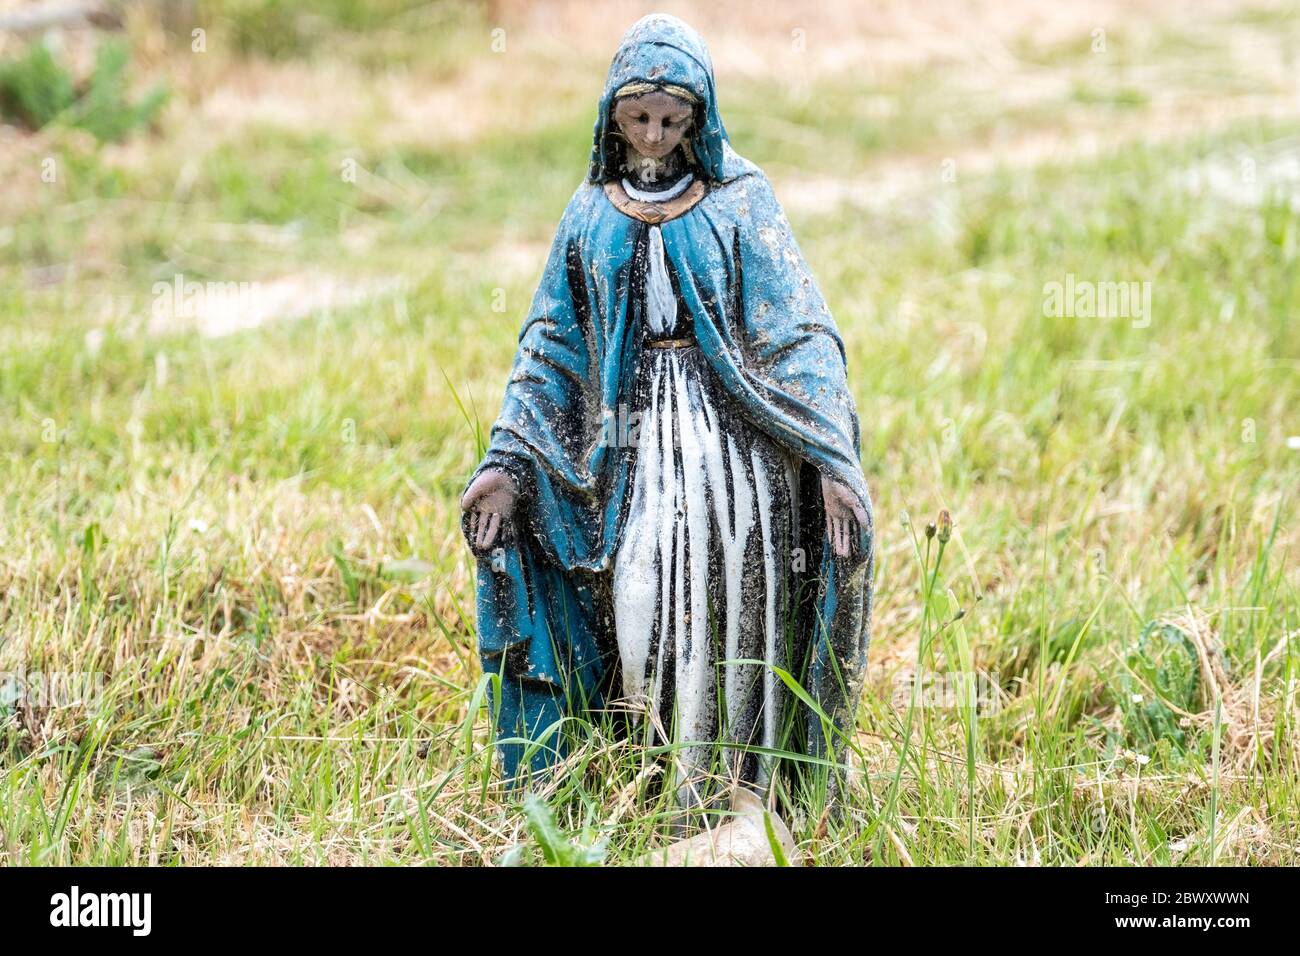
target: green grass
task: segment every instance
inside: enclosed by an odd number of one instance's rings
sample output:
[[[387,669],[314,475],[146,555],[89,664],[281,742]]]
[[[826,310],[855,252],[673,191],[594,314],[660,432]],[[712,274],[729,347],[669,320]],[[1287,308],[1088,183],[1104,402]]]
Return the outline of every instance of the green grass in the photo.
[[[378,136],[379,117],[355,127],[262,121],[194,144],[174,103],[172,132],[125,150],[102,149],[64,129],[33,135],[10,171],[31,180],[0,231],[0,672],[99,672],[105,691],[93,707],[0,707],[0,860],[13,863],[484,863],[557,860],[627,862],[664,841],[671,808],[656,790],[657,757],[581,720],[574,757],[532,804],[497,785],[473,637],[473,566],[459,534],[457,496],[475,461],[475,428],[491,424],[546,242],[586,163],[592,103],[574,95],[535,124],[449,143]],[[808,860],[833,864],[1295,864],[1300,776],[1295,747],[1299,453],[1293,451],[1300,295],[1296,210],[1266,190],[1256,207],[1189,192],[1181,173],[1203,163],[1266,155],[1300,134],[1300,123],[1246,118],[1204,132],[1146,136],[1097,156],[978,169],[875,209],[800,205],[796,172],[869,188],[891,161],[944,156],[1004,135],[1056,133],[1150,108],[1150,91],[1079,75],[1039,103],[961,94],[961,74],[919,72],[875,81],[820,80],[813,94],[723,77],[723,104],[738,151],[777,171],[776,186],[843,332],[863,428],[863,462],[876,499],[880,554],[870,676],[848,760],[859,772],[842,819],[822,819],[814,800],[787,821]],[[219,338],[145,328],[153,283],[180,272],[195,280],[266,282],[288,273],[406,277],[401,291]],[[391,35],[410,13],[397,4],[367,25],[320,15],[299,47],[241,52],[320,63],[326,49],[369,68],[389,42],[412,69],[455,76],[439,46],[425,57]],[[1042,287],[1070,274],[1087,281],[1150,281],[1152,321],[1045,317]],[[997,690],[983,707],[935,705],[912,675],[975,673]],[[957,529],[942,550],[923,530],[946,507]],[[347,158],[384,182],[365,188],[338,175]],[[461,44],[487,53],[482,21],[469,16]],[[46,154],[59,159],[59,181],[42,185],[31,172]],[[1141,635],[1155,621],[1174,634],[1162,656]],[[892,114],[863,113],[868,94],[901,104]],[[1261,28],[1296,35],[1294,17]],[[1215,47],[1196,55],[1229,70]]]

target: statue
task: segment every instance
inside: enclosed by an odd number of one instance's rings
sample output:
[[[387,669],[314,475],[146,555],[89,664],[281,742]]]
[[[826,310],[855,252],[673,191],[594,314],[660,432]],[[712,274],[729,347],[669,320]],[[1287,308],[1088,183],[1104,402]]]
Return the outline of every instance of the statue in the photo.
[[[651,14],[628,30],[612,62],[598,110],[589,172],[565,210],[529,313],[489,449],[462,497],[464,531],[478,559],[478,641],[485,670],[500,675],[497,736],[537,741],[562,718],[623,702],[632,705],[635,725],[658,744],[674,744],[671,784],[682,807],[704,806],[719,794],[719,779],[767,795],[782,751],[840,762],[853,724],[865,666],[870,615],[873,534],[869,494],[860,464],[859,426],[839,334],[764,173],[733,151],[719,115],[710,56],[697,32],[676,18]],[[524,744],[501,745],[504,775],[514,781],[547,770],[565,751],[564,735],[552,733],[526,762]],[[790,693],[777,668],[799,680],[824,717]]]

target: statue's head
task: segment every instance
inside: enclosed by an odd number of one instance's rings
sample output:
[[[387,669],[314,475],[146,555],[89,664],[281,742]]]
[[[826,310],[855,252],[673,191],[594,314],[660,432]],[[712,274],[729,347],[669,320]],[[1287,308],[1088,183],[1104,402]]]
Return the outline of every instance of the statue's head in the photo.
[[[723,181],[728,177],[726,133],[718,113],[711,60],[701,38],[691,27],[674,17],[656,14],[642,18],[628,30],[613,58],[596,120],[589,180],[604,183],[624,174],[628,146],[648,162],[662,161],[679,148],[706,180]]]

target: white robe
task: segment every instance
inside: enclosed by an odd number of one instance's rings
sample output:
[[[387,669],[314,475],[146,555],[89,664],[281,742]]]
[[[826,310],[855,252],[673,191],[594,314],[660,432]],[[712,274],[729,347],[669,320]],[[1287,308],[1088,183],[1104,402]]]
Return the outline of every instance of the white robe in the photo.
[[[719,788],[707,780],[714,773],[764,789],[770,777],[772,758],[743,751],[744,745],[780,748],[786,688],[769,666],[725,662],[754,659],[786,669],[788,576],[796,545],[797,480],[793,460],[734,410],[697,347],[644,349],[632,492],[615,559],[613,587],[616,630],[625,695],[649,714],[655,738],[682,745],[675,759],[679,802],[691,806]],[[689,335],[688,318],[679,324],[678,304],[665,263],[659,226],[648,226],[643,319],[649,340]],[[714,760],[713,740],[730,743],[723,761]]]

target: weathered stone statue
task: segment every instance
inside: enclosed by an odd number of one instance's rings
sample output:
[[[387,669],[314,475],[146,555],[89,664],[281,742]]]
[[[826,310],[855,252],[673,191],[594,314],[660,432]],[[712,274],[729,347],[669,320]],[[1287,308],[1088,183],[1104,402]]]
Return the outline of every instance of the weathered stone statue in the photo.
[[[728,780],[765,793],[779,750],[835,759],[852,726],[866,658],[871,601],[872,530],[870,501],[859,460],[859,426],[839,334],[764,173],[732,150],[718,112],[711,61],[699,35],[676,18],[652,14],[631,27],[614,58],[597,115],[590,169],[565,211],[528,317],[489,450],[462,498],[466,536],[478,557],[478,628],[483,667],[501,675],[498,735],[534,739],[563,716],[629,700],[651,737],[676,745],[673,786],[682,805],[698,805]],[[506,776],[546,769],[564,749],[556,734],[522,767],[523,745],[502,746]],[[825,722],[790,693],[775,667],[796,677],[830,720]]]

